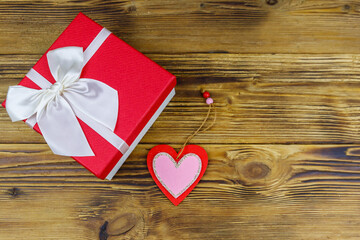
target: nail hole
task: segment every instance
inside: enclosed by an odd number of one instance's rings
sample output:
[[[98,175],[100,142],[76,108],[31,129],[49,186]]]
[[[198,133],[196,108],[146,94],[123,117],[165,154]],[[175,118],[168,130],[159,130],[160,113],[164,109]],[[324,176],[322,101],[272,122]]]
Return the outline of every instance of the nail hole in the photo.
[[[19,189],[15,187],[13,188],[8,190],[8,194],[15,198],[16,197],[20,194],[20,189]]]
[[[347,11],[351,9],[351,6],[347,4],[345,4],[343,8],[343,9]]]

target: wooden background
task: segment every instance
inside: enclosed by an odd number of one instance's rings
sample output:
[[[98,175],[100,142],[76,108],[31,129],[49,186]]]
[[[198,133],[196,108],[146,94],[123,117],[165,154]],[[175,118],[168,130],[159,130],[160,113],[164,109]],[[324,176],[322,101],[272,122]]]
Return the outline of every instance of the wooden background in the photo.
[[[17,84],[37,60],[79,12],[83,12],[167,69],[178,77],[177,94],[112,181],[99,180],[70,158],[53,155],[41,137],[23,123],[11,123],[5,109],[0,108],[0,239],[101,239],[294,239],[360,239],[360,1],[342,0],[146,0],[141,1],[129,0],[50,0],[44,1],[0,0],[0,99],[5,99],[8,86]],[[211,130],[194,138],[193,143],[202,145],[209,153],[209,166],[202,180],[192,193],[177,207],[173,206],[155,185],[146,167],[146,153],[157,144],[167,143],[178,149],[186,138],[200,123],[207,110],[199,93],[200,87],[209,90],[217,104],[218,122]]]

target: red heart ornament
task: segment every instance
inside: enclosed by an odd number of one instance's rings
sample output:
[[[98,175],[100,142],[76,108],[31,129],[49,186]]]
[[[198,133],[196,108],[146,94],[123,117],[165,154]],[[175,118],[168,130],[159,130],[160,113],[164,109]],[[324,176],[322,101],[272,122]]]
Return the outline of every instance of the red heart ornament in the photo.
[[[187,145],[177,160],[176,158],[178,154],[171,146],[165,145],[157,145],[148,152],[147,161],[148,168],[153,179],[160,189],[175,206],[182,202],[198,183],[202,177],[206,170],[208,162],[207,152],[202,147],[195,145]]]

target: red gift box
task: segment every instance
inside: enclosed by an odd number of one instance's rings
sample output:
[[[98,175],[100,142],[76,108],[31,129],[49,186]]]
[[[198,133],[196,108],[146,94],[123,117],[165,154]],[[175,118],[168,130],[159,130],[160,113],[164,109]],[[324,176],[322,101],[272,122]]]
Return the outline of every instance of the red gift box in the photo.
[[[72,157],[99,178],[112,180],[112,178],[141,139],[174,95],[176,82],[175,77],[160,66],[130,46],[111,33],[97,50],[84,67],[81,74],[81,78],[88,78],[95,79],[104,83],[118,91],[119,108],[117,121],[114,133],[129,145],[129,149],[123,154],[94,130],[78,118],[80,125],[95,156],[83,157]],[[76,17],[53,44],[46,53],[51,50],[64,47],[73,46],[82,47],[85,51],[104,27],[102,27],[80,12]],[[56,82],[49,69],[46,54],[32,67],[52,84]],[[41,88],[26,76],[19,84],[29,88],[39,89]],[[32,128],[41,134],[37,123]],[[5,101],[3,105],[5,108]]]

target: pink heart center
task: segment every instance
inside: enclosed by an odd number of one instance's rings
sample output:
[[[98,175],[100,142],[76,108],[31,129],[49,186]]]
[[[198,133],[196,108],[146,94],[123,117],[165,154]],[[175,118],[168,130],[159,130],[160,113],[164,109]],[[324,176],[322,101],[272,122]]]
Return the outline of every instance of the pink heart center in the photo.
[[[201,171],[202,162],[198,155],[191,153],[187,154],[182,157],[178,163],[167,153],[163,152],[159,152],[154,158],[153,162],[153,166],[154,172],[157,178],[166,189],[173,197],[177,198],[183,193],[195,182],[199,175]]]

